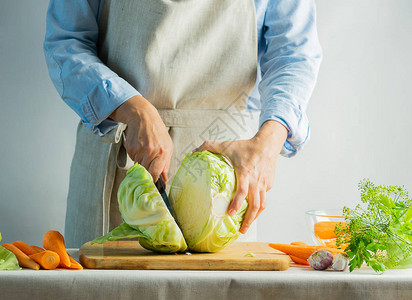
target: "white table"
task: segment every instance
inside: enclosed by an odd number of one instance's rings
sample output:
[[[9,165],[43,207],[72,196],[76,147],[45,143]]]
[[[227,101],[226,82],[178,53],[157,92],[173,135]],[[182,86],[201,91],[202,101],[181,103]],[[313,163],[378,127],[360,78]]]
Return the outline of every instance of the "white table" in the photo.
[[[288,271],[175,271],[141,270],[65,270],[37,271],[25,269],[21,271],[0,271],[0,299],[151,299],[205,299],[209,300],[226,299],[349,299],[412,299],[412,270],[391,270],[382,275],[377,275],[369,269],[364,269],[354,272],[315,271],[308,267],[301,267],[292,263]],[[71,252],[72,256],[77,257],[76,253]]]

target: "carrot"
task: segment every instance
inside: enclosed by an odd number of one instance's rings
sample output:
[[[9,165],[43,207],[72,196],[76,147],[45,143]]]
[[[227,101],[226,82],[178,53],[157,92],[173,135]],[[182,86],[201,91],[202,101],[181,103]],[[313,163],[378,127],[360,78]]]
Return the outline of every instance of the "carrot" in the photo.
[[[55,252],[59,255],[60,259],[60,263],[62,267],[69,268],[70,268],[71,264],[70,259],[65,247],[64,241],[64,237],[57,231],[49,230],[51,231],[46,232],[43,237],[43,246],[46,250],[50,250]]]
[[[308,261],[297,257],[292,255],[290,255],[290,257],[294,263],[295,262],[297,264],[306,265],[310,265]]]
[[[41,252],[45,250],[45,249],[42,248],[34,245],[30,245],[31,248],[38,252]]]
[[[44,250],[44,251],[30,255],[28,256],[35,261],[43,268],[48,270],[53,269],[54,269],[58,266],[60,262],[60,258],[58,254],[52,251],[48,250]]]
[[[29,245],[21,241],[17,241],[13,243],[12,244],[19,249],[28,256],[39,252],[43,251],[45,250],[39,247]]]
[[[69,255],[69,257],[71,264],[70,269],[74,269],[79,270],[83,269],[83,266],[75,260]]]
[[[18,248],[12,244],[3,244],[3,247],[12,252],[16,257],[20,266],[22,267],[29,268],[35,270],[39,270],[40,268],[39,264],[38,264]]]
[[[29,245],[21,241],[17,241],[12,244],[19,249],[24,253],[27,255],[30,255],[45,251],[43,248],[33,245]],[[69,255],[69,257],[71,264],[70,269],[83,269],[82,265],[80,264],[71,257]],[[66,268],[68,268],[62,265],[59,265],[61,267]]]
[[[314,251],[322,249],[326,250],[330,252],[334,255],[338,253],[342,253],[344,251],[342,250],[328,247],[324,246],[302,246],[298,245],[280,244],[269,243],[269,246],[279,251],[286,253],[286,254],[295,256],[302,259],[307,260]]]
[[[343,224],[346,222],[338,222],[325,221],[321,222],[315,223],[314,228],[314,232],[316,236],[320,239],[331,239],[336,238],[336,235],[334,231],[337,224]]]
[[[300,241],[295,241],[297,242],[292,242],[291,245],[297,245],[304,246],[308,246],[308,244],[304,242]]]
[[[308,261],[292,255],[289,255],[292,261],[296,263],[296,264],[305,265],[310,265]],[[306,246],[308,246],[308,244],[302,241],[295,241],[297,242],[292,242],[291,245]]]

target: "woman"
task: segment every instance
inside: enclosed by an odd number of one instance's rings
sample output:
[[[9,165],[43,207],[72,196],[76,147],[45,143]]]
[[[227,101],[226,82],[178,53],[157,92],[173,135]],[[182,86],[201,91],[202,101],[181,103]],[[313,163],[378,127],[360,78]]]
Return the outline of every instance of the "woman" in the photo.
[[[150,172],[155,182],[161,175],[166,179],[174,175],[184,156],[198,146],[196,151],[207,150],[224,155],[233,163],[237,178],[237,192],[228,209],[228,214],[233,215],[247,195],[249,204],[240,232],[245,233],[266,206],[265,192],[273,185],[277,155],[293,156],[309,138],[309,127],[305,111],[315,83],[321,58],[321,52],[316,31],[314,0],[120,0],[83,0],[63,1],[51,0],[48,12],[46,38],[44,44],[46,58],[53,83],[63,99],[81,118],[77,133],[76,149],[72,164],[66,218],[66,241],[69,247],[77,247],[117,226],[121,221],[117,206],[116,191],[132,162],[139,162]],[[260,107],[259,131],[254,135],[247,126],[258,119],[252,110]]]

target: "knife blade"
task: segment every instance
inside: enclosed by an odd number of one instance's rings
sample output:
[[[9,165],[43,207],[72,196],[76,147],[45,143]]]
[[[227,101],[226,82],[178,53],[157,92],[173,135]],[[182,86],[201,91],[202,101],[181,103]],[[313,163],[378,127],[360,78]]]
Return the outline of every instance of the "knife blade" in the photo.
[[[161,196],[169,211],[173,217],[175,216],[174,213],[173,209],[167,195],[166,190],[166,185],[165,183],[162,175],[161,174],[158,180],[155,184]]]

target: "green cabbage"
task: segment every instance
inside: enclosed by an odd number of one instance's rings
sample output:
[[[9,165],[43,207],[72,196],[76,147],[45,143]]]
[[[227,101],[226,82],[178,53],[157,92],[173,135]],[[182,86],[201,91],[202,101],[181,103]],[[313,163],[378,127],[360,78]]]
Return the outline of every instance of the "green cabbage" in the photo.
[[[147,172],[145,168],[137,163],[129,169],[125,178],[119,186],[118,195],[119,209],[124,221],[121,225],[102,237],[95,239],[90,243],[102,243],[106,241],[127,238],[139,238],[139,242],[144,248],[158,252],[169,253],[180,252],[186,250],[187,246],[181,231],[166,206],[161,196],[153,182],[151,175]]]
[[[245,201],[235,216],[231,217],[226,212],[229,204],[234,197],[236,186],[236,179],[234,169],[222,156],[204,151],[187,155],[173,180],[169,196],[176,217],[176,221],[169,212],[150,175],[142,166],[136,163],[127,173],[118,190],[118,197],[119,207],[124,223],[105,235],[96,239],[90,243],[100,243],[127,238],[138,238],[140,243],[144,248],[158,252],[168,253],[181,252],[187,249],[199,252],[216,252],[227,246],[238,238],[240,226],[247,208],[247,201]]]
[[[0,247],[0,270],[21,270],[18,261],[16,257],[12,252],[1,246]],[[0,242],[2,238],[0,232]]]
[[[175,176],[170,191],[169,199],[175,213],[177,222],[188,244],[189,250],[199,252],[215,252],[220,250],[227,246],[238,238],[240,226],[247,208],[247,201],[244,201],[237,214],[231,217],[226,212],[229,204],[234,196],[236,188],[236,179],[234,169],[221,155],[214,154],[204,151],[187,155]]]

